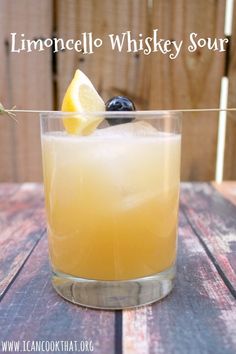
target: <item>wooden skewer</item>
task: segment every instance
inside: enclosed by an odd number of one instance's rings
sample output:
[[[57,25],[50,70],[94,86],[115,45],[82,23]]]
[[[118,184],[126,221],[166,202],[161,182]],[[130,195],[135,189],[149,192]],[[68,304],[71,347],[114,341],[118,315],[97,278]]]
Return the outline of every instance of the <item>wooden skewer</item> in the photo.
[[[17,124],[18,122],[16,118],[16,113],[48,113],[48,114],[57,112],[57,111],[37,110],[19,110],[14,108],[16,107],[12,107],[12,109],[5,109],[1,103],[0,104],[0,114],[4,115],[5,114],[12,118]],[[200,112],[210,112],[231,111],[236,111],[236,108],[202,108],[200,109],[173,109],[171,110],[167,109],[157,110],[155,111],[174,112],[184,112],[182,113],[189,112],[193,112],[191,113]],[[122,115],[123,112],[119,111],[120,112],[109,112],[114,114],[115,115]],[[153,111],[142,111],[142,112],[147,114]],[[61,112],[59,111],[58,111],[59,114]],[[139,114],[138,112],[137,110],[137,114]],[[127,113],[131,113],[133,112],[129,112]],[[153,113],[155,112],[154,110]],[[94,112],[97,113],[99,112]]]
[[[156,109],[156,111],[161,111],[178,112],[210,112],[229,111],[236,111],[236,108],[202,108],[200,109]],[[39,110],[25,110],[9,109],[11,110],[6,110],[7,112],[16,113],[53,113],[57,111]],[[5,111],[1,112],[4,113],[4,112]]]

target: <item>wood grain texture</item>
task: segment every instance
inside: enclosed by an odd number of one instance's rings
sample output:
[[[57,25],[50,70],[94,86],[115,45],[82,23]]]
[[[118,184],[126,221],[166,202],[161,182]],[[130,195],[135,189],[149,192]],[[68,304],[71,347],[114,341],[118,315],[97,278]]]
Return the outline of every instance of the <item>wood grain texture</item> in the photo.
[[[217,266],[219,271],[221,272],[232,291],[232,292],[236,294],[236,207],[232,203],[225,199],[209,184],[193,184],[187,183],[183,185],[183,191],[181,199],[181,203],[186,217],[190,220],[191,224],[203,245],[208,252],[212,260]]]
[[[183,0],[177,1],[153,0],[152,23],[152,28],[158,28],[160,38],[170,38],[178,41],[183,40],[183,46],[179,56],[172,60],[161,54],[153,53],[151,67],[151,80],[149,88],[150,101],[149,108],[153,109],[210,108],[219,106],[220,89],[221,81],[224,71],[225,53],[210,51],[206,48],[200,48],[192,53],[188,52],[189,36],[191,32],[197,33],[200,38],[211,38],[224,37],[224,21],[225,1],[207,1],[203,0],[197,1],[187,1]],[[182,158],[182,180],[198,181],[213,180],[215,175],[216,148],[218,125],[218,113],[185,113],[183,121]]]
[[[123,311],[123,354],[142,354],[147,353],[154,354],[165,353],[178,354],[213,353],[220,354],[224,353],[231,354],[235,353],[236,347],[236,332],[234,323],[236,319],[236,313],[235,300],[230,293],[209,258],[182,212],[180,212],[179,245],[176,286],[171,294],[163,300],[151,306],[146,306],[139,309]]]
[[[134,53],[128,53],[124,50],[120,53],[117,51],[112,51],[108,34],[120,34],[129,30],[135,38],[140,32],[147,36],[148,12],[147,1],[143,0],[125,0],[115,1],[105,0],[101,1],[97,0],[71,0],[66,2],[62,0],[57,0],[57,33],[58,37],[69,38],[76,38],[81,39],[83,32],[92,32],[94,40],[97,36],[103,40],[103,44],[101,48],[95,49],[93,54],[84,54],[73,51],[63,51],[58,54],[58,73],[57,77],[58,85],[58,107],[60,107],[65,90],[73,75],[75,70],[79,68],[87,74],[105,101],[110,97],[121,94],[125,95],[133,99],[137,105],[137,108],[146,108],[149,93],[147,89],[147,78],[151,73],[147,70],[144,56],[138,56]]]
[[[212,183],[213,187],[219,191],[223,196],[229,200],[234,204],[236,204],[236,182],[234,181],[226,181],[228,182],[218,183],[214,182]]]
[[[190,183],[182,185],[176,286],[171,294],[163,300],[150,306],[145,306],[138,309],[120,312],[91,310],[70,304],[57,295],[50,284],[50,271],[48,259],[46,235],[38,234],[38,230],[44,231],[45,216],[42,210],[42,185],[26,184],[21,185],[7,184],[0,186],[0,217],[1,233],[0,237],[1,255],[1,268],[6,276],[6,270],[11,269],[11,282],[11,286],[7,287],[0,304],[0,340],[92,340],[95,354],[115,354],[123,352],[125,354],[160,354],[164,353],[183,354],[208,353],[223,354],[234,354],[236,350],[236,313],[235,298],[233,293],[235,270],[235,248],[236,234],[235,230],[236,224],[235,218],[236,206],[223,198],[210,184]],[[17,261],[16,254],[20,255]]]
[[[42,185],[28,183],[20,185],[15,184],[1,184],[0,189],[0,228],[1,232],[0,237],[0,298],[4,295],[8,287],[11,283],[39,240],[45,232],[46,223],[45,218],[43,195]]]
[[[52,78],[51,55],[50,50],[43,52],[36,51],[28,53],[27,52],[11,53],[11,42],[10,33],[16,33],[20,37],[23,32],[26,39],[50,38],[52,31],[52,0],[39,0],[36,5],[34,1],[22,0],[23,1],[10,0],[2,0],[0,3],[0,30],[0,52],[1,56],[0,75],[0,100],[7,108],[16,105],[18,109],[52,109]],[[1,152],[0,159],[1,170],[0,175],[0,181],[40,181],[42,177],[39,125],[38,114],[17,114],[18,125],[6,117],[0,119],[0,148]]]
[[[220,80],[224,72],[225,52],[220,53],[201,48],[192,54],[187,51],[189,33],[195,32],[204,38],[212,38],[223,37],[225,0],[198,1],[136,0],[67,0],[38,0],[37,5],[31,0],[0,0],[0,101],[8,107],[16,104],[17,108],[60,109],[62,98],[75,70],[79,67],[89,76],[104,100],[118,94],[125,95],[133,99],[138,109],[195,108],[219,107]],[[37,115],[18,115],[18,125],[6,117],[0,118],[0,166],[0,182],[9,181],[42,181],[39,133],[39,124]],[[182,180],[213,180],[215,173],[216,150],[218,119],[217,113],[201,113],[189,114],[185,113],[183,122]],[[52,56],[51,51],[26,53],[10,53],[10,32],[24,33],[27,38],[47,38],[53,35],[67,39],[80,39],[83,32],[92,32],[94,38],[99,37],[103,39],[103,46],[95,50],[93,54],[87,55],[66,50]],[[129,30],[135,39],[141,33],[144,38],[151,35],[154,28],[159,28],[160,37],[176,40],[184,39],[184,46],[178,58],[172,60],[159,53],[154,53],[146,56],[142,53],[127,53],[125,49],[121,53],[111,50],[108,34],[119,34]],[[235,159],[236,151],[236,125],[235,114],[230,113],[228,117],[226,142],[224,179],[233,179],[236,175]],[[229,107],[235,106],[235,43],[236,21],[235,19],[229,59]]]
[[[15,155],[14,151],[15,149],[14,145],[15,137],[15,125],[14,121],[5,116],[0,116],[0,149],[1,153],[0,160],[0,181],[13,181],[15,178]],[[0,4],[0,56],[1,60],[0,71],[0,102],[5,105],[10,107],[11,104],[9,95],[10,91],[10,86],[11,82],[9,79],[9,63],[7,59],[8,57],[8,46],[6,41],[7,31],[7,1],[1,1]]]
[[[229,180],[236,179],[236,112],[228,112],[227,119],[225,151],[224,174],[224,180]],[[234,1],[233,25],[233,29],[230,44],[230,49],[228,61],[228,70],[229,86],[228,107],[236,107],[236,2]]]
[[[113,354],[115,341],[114,325],[115,313],[112,311],[101,311],[91,310],[70,304],[61,298],[53,289],[50,280],[50,270],[48,261],[47,244],[46,236],[39,241],[29,259],[8,291],[1,302],[0,307],[0,322],[1,332],[0,336],[1,340],[45,340],[49,341],[54,340],[74,341],[91,340],[96,354]]]

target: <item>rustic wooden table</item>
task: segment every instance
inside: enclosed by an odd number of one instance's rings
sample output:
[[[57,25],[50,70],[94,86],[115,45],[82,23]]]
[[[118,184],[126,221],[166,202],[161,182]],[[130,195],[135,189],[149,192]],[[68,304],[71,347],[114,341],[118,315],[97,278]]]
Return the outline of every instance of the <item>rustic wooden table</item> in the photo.
[[[50,281],[42,186],[38,184],[0,184],[0,223],[1,227],[0,242],[1,252],[0,275],[0,352],[2,341],[8,340],[23,341],[81,341],[92,340],[93,353],[110,354],[126,353],[132,354],[161,353],[168,354],[215,353],[224,354],[236,352],[236,192],[236,182],[229,182],[219,185],[204,183],[183,183],[181,191],[179,237],[179,248],[176,287],[167,298],[157,303],[134,310],[116,311],[102,311],[83,308],[69,303],[58,296],[52,288]]]

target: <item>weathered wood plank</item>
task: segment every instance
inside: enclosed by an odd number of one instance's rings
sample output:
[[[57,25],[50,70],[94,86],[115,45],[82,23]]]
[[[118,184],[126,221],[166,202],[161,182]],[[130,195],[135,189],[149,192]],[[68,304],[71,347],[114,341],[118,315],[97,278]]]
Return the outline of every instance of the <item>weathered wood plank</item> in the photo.
[[[162,301],[151,306],[123,312],[123,353],[175,353],[179,354],[204,353],[208,352],[232,354],[236,351],[236,330],[234,324],[236,317],[235,300],[209,258],[194,231],[205,219],[210,221],[208,213],[213,213],[220,219],[224,217],[225,227],[231,230],[234,226],[232,219],[236,208],[230,203],[222,198],[213,188],[206,184],[184,184],[181,202],[185,214],[188,205],[192,212],[187,214],[189,223],[184,215],[180,212],[180,228],[177,284],[172,294]],[[68,303],[62,299],[52,290],[49,279],[49,270],[46,239],[44,236],[35,247],[26,263],[1,301],[0,314],[1,340],[17,340],[22,338],[26,340],[93,340],[94,353],[115,353],[115,349],[120,348],[120,343],[115,343],[115,323],[120,325],[121,321],[115,321],[115,312],[87,310]],[[27,184],[20,188],[16,185],[6,185],[4,189],[0,188],[0,223],[8,215],[8,221],[19,221],[28,202],[28,209],[37,210],[39,201],[38,197],[42,191],[30,196],[30,188],[34,189],[32,184]],[[42,215],[38,214],[38,221],[43,220]],[[204,225],[206,231],[213,225]],[[200,216],[200,220],[196,218],[196,209]],[[213,241],[218,240],[218,233]],[[24,188],[28,189],[27,196]]]
[[[152,53],[151,72],[151,79],[149,87],[150,102],[149,109],[160,109],[203,108],[218,107],[219,103],[221,80],[224,72],[225,52],[221,53],[202,48],[192,53],[188,53],[189,37],[190,32],[196,32],[200,38],[211,38],[224,37],[224,22],[225,0],[217,1],[187,1],[181,0],[177,1],[153,0],[152,22],[152,28],[159,28],[159,38],[171,39],[179,41],[183,39],[183,46],[179,56],[174,61],[159,53]],[[215,175],[216,147],[218,124],[218,113],[186,113],[183,120],[182,163],[182,180],[198,181],[213,180]]]
[[[11,42],[10,33],[24,34],[26,39],[50,38],[52,33],[52,0],[40,0],[36,2],[25,0],[20,1],[10,0],[2,0],[0,3],[0,52],[1,57],[0,76],[0,100],[7,108],[16,105],[18,109],[52,109],[52,77],[51,54],[50,50],[39,52],[40,51],[13,53],[11,52],[10,47]],[[18,124],[6,117],[0,118],[0,165],[5,167],[0,169],[0,182],[9,181],[41,181],[42,175],[39,124],[38,114],[17,114]]]
[[[232,203],[236,204],[236,182],[234,181],[228,181],[226,182],[220,183],[212,182],[213,187],[219,191],[225,198],[229,199]]]
[[[191,224],[199,238],[211,255],[212,259],[223,273],[225,277],[232,289],[236,294],[236,206],[224,198],[209,184],[198,183],[194,184],[187,183],[183,185],[181,199],[181,203],[186,217],[190,220]]]
[[[235,161],[236,151],[236,112],[228,112],[227,118],[226,135],[225,150],[224,173],[224,179],[229,180],[236,179],[236,165]],[[230,45],[230,49],[228,61],[228,72],[229,86],[228,107],[233,108],[231,107],[236,107],[236,4],[234,0],[233,27]]]
[[[50,282],[50,270],[48,261],[47,244],[46,236],[42,238],[39,242],[28,260],[11,287],[7,292],[0,304],[0,325],[1,329],[0,340],[48,340],[79,341],[86,340],[91,341],[94,348],[93,352],[97,354],[111,354],[115,353],[114,349],[115,339],[114,325],[115,321],[115,311],[100,311],[84,308],[71,304],[60,297],[54,291]],[[67,351],[61,351],[62,354]]]
[[[148,107],[147,102],[149,96],[148,83],[147,77],[150,77],[151,73],[149,69],[149,57],[135,53],[127,53],[125,49],[121,52],[116,51],[112,51],[109,39],[107,34],[120,34],[129,30],[133,36],[138,38],[138,34],[142,33],[144,37],[148,35],[148,5],[146,0],[125,0],[115,1],[105,0],[101,1],[85,0],[71,0],[68,2],[61,0],[57,0],[57,35],[66,39],[71,38],[81,38],[83,32],[93,32],[93,38],[100,37],[103,41],[103,46],[95,50],[93,54],[84,54],[73,51],[63,51],[58,54],[58,73],[57,77],[58,85],[58,103],[60,107],[65,90],[75,71],[78,67],[90,77],[96,88],[102,96],[104,100],[116,95],[122,94],[134,99],[138,109],[143,109]]]
[[[20,269],[45,231],[46,224],[45,217],[42,186],[37,184],[26,183],[21,185],[13,184],[1,184],[0,189],[0,251],[0,298],[4,295],[9,285],[17,274]]]
[[[15,163],[14,146],[14,121],[5,116],[0,116],[0,149],[1,153],[0,160],[0,182],[5,181],[13,181],[15,176],[15,171],[14,167]],[[0,102],[5,105],[10,107],[12,103],[9,98],[10,90],[9,66],[8,55],[8,45],[6,40],[7,24],[7,1],[1,1],[0,4],[0,56],[1,60],[0,71]]]
[[[180,211],[179,245],[176,286],[173,291],[168,297],[157,303],[151,306],[146,306],[139,309],[123,311],[123,354],[141,354],[145,353],[156,354],[170,353],[173,354],[193,354],[198,353],[233,354],[236,350],[236,330],[235,326],[236,316],[236,311],[235,300],[228,290],[186,219]]]

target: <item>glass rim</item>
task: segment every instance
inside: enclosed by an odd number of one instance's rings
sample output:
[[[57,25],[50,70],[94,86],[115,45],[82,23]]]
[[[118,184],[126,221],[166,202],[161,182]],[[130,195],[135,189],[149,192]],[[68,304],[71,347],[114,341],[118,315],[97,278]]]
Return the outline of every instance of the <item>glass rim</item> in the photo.
[[[55,119],[64,118],[77,118],[74,116],[82,116],[87,117],[92,116],[108,118],[114,118],[121,117],[123,118],[140,117],[144,118],[145,116],[149,119],[180,118],[182,117],[182,112],[179,110],[140,110],[136,111],[110,111],[88,112],[76,112],[53,111],[46,111],[40,113],[40,118],[57,118]]]

